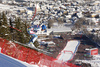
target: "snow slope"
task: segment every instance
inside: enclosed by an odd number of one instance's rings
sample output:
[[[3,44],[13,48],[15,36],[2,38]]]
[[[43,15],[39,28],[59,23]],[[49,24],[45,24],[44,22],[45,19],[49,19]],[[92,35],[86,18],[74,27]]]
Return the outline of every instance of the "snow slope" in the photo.
[[[74,55],[77,50],[78,47],[80,43],[80,41],[76,40],[70,40],[72,41],[68,41],[67,45],[65,47],[58,56],[57,59],[59,60],[63,60],[61,61],[66,62],[72,59],[73,59]]]

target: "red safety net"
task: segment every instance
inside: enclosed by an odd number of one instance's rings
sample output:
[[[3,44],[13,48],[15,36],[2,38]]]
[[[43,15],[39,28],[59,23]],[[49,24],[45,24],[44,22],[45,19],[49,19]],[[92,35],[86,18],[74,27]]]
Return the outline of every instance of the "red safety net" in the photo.
[[[62,65],[62,62],[55,59],[44,54],[34,50],[34,49],[27,48],[18,44],[14,43],[10,41],[8,41],[5,39],[0,38],[0,43],[1,53],[5,54],[12,57],[22,61],[26,62],[30,64],[38,64],[39,66],[40,67],[46,66],[49,67],[68,67],[66,66],[73,67],[80,67],[78,66],[77,66],[71,63],[63,63]],[[58,62],[55,62],[56,61]]]
[[[62,61],[55,59],[46,55],[44,56],[43,56],[40,58],[39,67],[46,67],[44,66],[51,67],[81,67],[76,65],[75,65],[71,63],[67,63],[66,61],[66,63]]]

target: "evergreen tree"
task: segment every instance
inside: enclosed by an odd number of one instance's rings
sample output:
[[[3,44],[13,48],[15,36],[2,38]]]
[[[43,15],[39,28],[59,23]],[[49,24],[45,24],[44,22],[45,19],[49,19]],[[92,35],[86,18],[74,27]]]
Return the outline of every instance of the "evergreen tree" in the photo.
[[[10,26],[13,27],[13,26],[11,18],[10,17],[9,22]],[[11,28],[10,27],[10,32],[13,33],[13,29]]]
[[[16,24],[15,28],[20,29],[21,21],[21,19],[19,17],[15,19],[15,24]]]
[[[19,36],[20,38],[20,31],[17,31],[20,29],[20,24],[21,26],[20,22],[20,18],[15,18],[15,28],[18,29],[18,30],[13,29],[15,30],[14,36],[16,37],[14,38],[16,41],[20,41]]]
[[[11,40],[12,39],[12,35],[10,31],[10,27],[9,26],[4,30],[6,31],[5,38],[6,39]]]
[[[11,35],[12,42],[14,39],[14,29],[10,27],[13,27],[13,22],[11,18],[9,20],[10,28],[10,32],[12,36]]]
[[[2,25],[8,26],[7,25],[7,18],[5,12],[2,12]]]
[[[23,31],[25,42],[26,43],[28,43],[31,38],[29,34],[27,32],[27,24],[25,23],[23,27],[24,28]]]
[[[2,25],[1,13],[0,14],[0,28]]]
[[[15,28],[17,29],[15,35],[16,36],[15,40],[19,42],[24,43],[25,41],[24,32],[25,28],[24,30],[24,24],[22,23],[20,18],[16,18],[15,21]],[[19,30],[20,30],[21,31],[17,31]]]
[[[7,23],[7,18],[4,12],[2,13],[2,17],[1,21],[2,19],[1,25],[2,25],[0,29],[2,30],[0,30],[1,36],[2,37],[6,39],[11,40],[10,29],[8,24]]]
[[[25,42],[24,31],[24,22],[23,24],[20,20],[20,28],[18,28],[22,31],[18,33],[20,34],[18,35],[20,39],[20,42],[23,43]]]
[[[17,41],[18,37],[17,36],[17,30],[13,29],[13,33],[12,38],[13,40]],[[14,19],[16,20],[12,22],[16,24],[15,25],[14,27],[16,28],[17,18]]]
[[[5,28],[4,27],[0,27],[0,37],[5,37],[4,31],[5,33]]]
[[[2,29],[2,24],[1,13],[0,14],[0,38],[2,35],[1,29],[2,31],[1,27]]]

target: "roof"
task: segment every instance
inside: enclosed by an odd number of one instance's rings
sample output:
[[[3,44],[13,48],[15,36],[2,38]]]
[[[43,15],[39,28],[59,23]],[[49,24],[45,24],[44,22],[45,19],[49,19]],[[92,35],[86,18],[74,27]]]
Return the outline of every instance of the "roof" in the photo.
[[[72,32],[71,28],[69,27],[58,27],[50,29],[54,32]]]

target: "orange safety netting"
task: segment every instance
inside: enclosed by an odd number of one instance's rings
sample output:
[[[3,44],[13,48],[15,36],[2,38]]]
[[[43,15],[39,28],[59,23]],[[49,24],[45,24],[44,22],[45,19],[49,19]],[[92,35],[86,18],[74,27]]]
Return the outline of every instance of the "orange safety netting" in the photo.
[[[38,67],[43,67],[44,65],[48,67],[68,67],[66,66],[73,67],[80,67],[78,66],[77,66],[71,63],[64,63],[64,64],[56,62],[53,60],[57,60],[44,54],[34,50],[34,49],[27,48],[18,44],[10,42],[11,41],[8,41],[5,39],[0,38],[0,43],[1,53],[5,54],[12,57],[22,61],[26,62],[30,64],[37,64],[40,66]],[[59,62],[61,62],[60,60]]]

